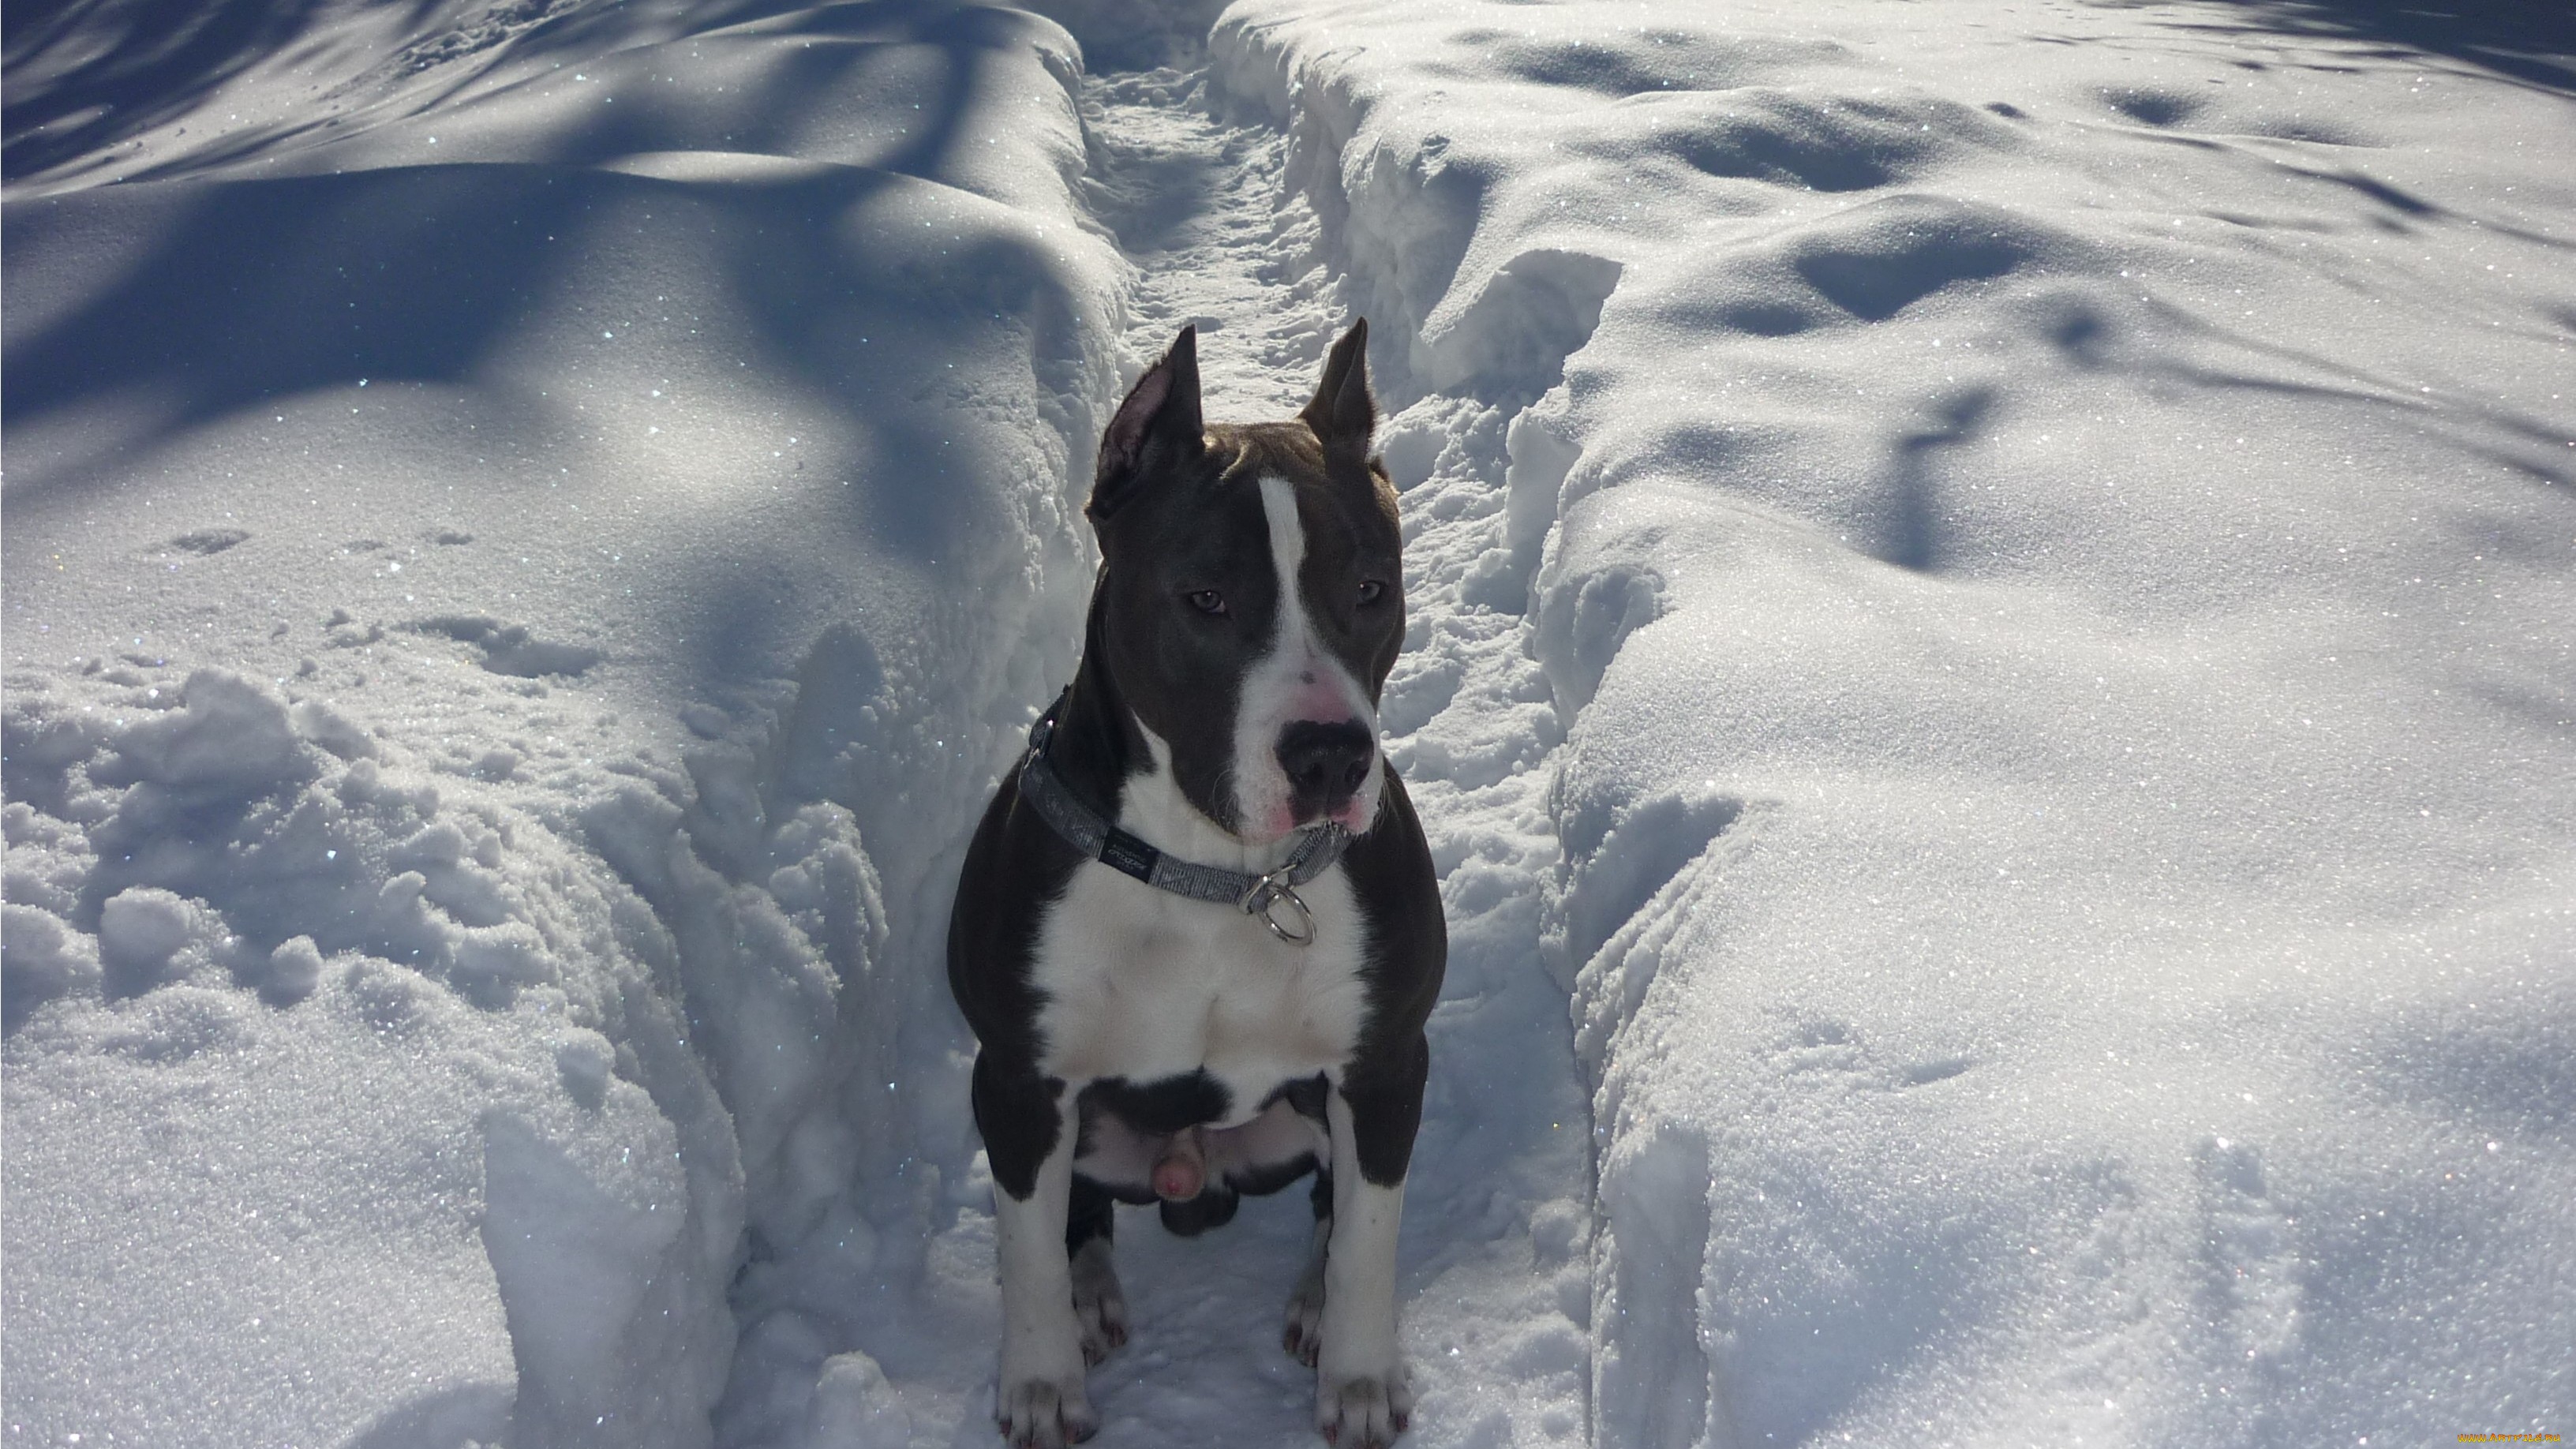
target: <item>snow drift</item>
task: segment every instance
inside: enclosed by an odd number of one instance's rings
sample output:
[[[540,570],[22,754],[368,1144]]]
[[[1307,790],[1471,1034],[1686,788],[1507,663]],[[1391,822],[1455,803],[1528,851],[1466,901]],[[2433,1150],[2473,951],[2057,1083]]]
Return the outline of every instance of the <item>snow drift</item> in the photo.
[[[367,6],[313,11],[295,48],[206,28],[245,45],[181,101],[103,6],[12,24],[7,286],[9,1413],[13,1434],[127,1443],[705,1444],[733,1369],[738,1276],[828,1215],[861,1264],[900,1274],[941,1201],[921,1153],[961,1167],[971,1146],[932,951],[955,841],[1037,695],[1069,659],[1086,545],[1073,528],[1097,401],[1109,391],[1122,264],[1082,212],[1073,42],[1026,13],[944,5],[848,5],[749,17],[737,7],[425,12],[397,35]]]
[[[2565,28],[2491,17],[2440,52],[2391,43],[2372,7],[2158,6],[2005,15],[1979,6],[1804,6],[1795,17],[1610,7],[1329,7],[1247,0],[1218,25],[1215,60],[1233,90],[1300,131],[1318,212],[1341,218],[1358,294],[1409,322],[1411,386],[1535,402],[1511,420],[1508,567],[1527,579],[1531,642],[1569,731],[1549,809],[1564,852],[1542,926],[1594,1091],[1593,1432],[1602,1444],[1869,1442],[2343,1443],[2564,1424],[2571,1218],[2570,761],[2570,495],[2565,182],[2538,161],[2565,141]]]

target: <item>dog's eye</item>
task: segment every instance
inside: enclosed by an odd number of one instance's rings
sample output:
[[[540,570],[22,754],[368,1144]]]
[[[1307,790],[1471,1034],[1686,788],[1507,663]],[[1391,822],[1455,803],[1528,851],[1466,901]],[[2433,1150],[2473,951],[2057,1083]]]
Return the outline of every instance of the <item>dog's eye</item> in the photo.
[[[1189,593],[1185,596],[1189,604],[1201,612],[1213,616],[1223,616],[1228,612],[1226,602],[1222,594],[1214,590],[1197,590]]]
[[[1377,603],[1384,593],[1384,584],[1375,580],[1365,580],[1359,585],[1357,597],[1358,605],[1365,606]]]

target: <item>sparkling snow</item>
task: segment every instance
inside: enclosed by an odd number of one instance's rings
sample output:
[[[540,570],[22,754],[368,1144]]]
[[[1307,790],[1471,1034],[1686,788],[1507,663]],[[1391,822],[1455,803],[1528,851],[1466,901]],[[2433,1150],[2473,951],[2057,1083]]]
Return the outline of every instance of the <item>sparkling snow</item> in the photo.
[[[1197,323],[1214,417],[1284,416],[1349,315],[1371,318],[1385,458],[1403,493],[1412,628],[1383,712],[1440,865],[1454,948],[1402,1250],[1422,1445],[2413,1444],[2576,1425],[2576,179],[2576,20],[2500,2],[2441,18],[2385,0],[1300,1],[764,2],[326,3],[203,18],[91,3],[10,16],[5,154],[5,1390],[8,1444],[877,1448],[990,1441],[993,1228],[940,946],[964,831],[1074,657],[1093,553],[1078,513],[1099,418],[1179,325]],[[1289,1192],[1196,1241],[1121,1222],[1136,1340],[1091,1376],[1106,1445],[1310,1444],[1311,1378],[1276,1346],[1307,1207]]]

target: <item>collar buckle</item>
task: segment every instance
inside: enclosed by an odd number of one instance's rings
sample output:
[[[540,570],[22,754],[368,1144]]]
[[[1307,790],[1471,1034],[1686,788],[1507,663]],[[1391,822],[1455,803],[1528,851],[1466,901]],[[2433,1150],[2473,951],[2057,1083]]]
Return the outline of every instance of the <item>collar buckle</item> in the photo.
[[[1311,946],[1316,934],[1313,913],[1288,880],[1294,866],[1283,866],[1256,878],[1236,903],[1246,914],[1257,916],[1277,939],[1301,947]],[[1294,914],[1284,917],[1279,908],[1283,902]]]

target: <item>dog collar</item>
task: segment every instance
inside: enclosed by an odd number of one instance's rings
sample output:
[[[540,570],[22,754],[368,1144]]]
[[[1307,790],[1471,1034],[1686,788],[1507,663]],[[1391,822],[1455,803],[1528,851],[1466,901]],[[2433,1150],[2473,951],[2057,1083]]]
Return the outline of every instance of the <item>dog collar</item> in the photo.
[[[1261,875],[1176,860],[1114,824],[1077,797],[1047,762],[1046,751],[1056,719],[1052,709],[1033,726],[1018,777],[1018,793],[1062,839],[1084,855],[1156,888],[1198,900],[1231,904],[1261,920],[1278,939],[1299,946],[1310,945],[1315,936],[1314,914],[1293,887],[1309,882],[1341,858],[1352,837],[1336,822],[1307,828],[1280,867]]]

